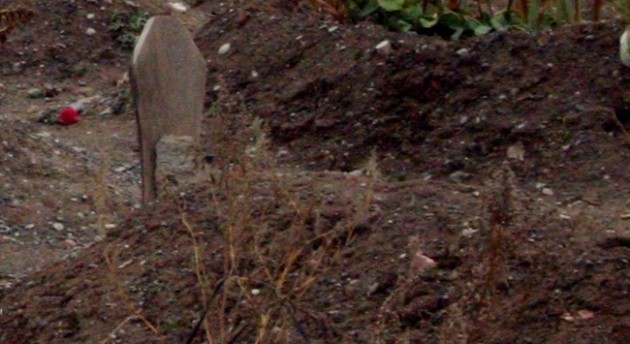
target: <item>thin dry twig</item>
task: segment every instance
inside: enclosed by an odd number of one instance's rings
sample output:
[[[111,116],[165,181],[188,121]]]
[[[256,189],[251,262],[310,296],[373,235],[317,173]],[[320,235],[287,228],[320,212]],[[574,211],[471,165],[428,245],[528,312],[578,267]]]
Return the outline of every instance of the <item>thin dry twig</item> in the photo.
[[[119,295],[123,301],[127,306],[131,312],[143,322],[147,328],[151,330],[156,336],[160,336],[160,331],[147,319],[142,314],[139,309],[137,309],[129,299],[127,295],[120,285],[118,276],[115,270],[115,268],[112,264],[108,253],[109,251],[109,246],[106,246],[103,253],[109,272],[110,281],[114,284]]]
[[[587,107],[587,111],[592,111],[596,112],[601,111],[610,114],[611,119],[619,129],[624,137],[625,143],[626,145],[630,145],[630,134],[626,129],[622,122],[619,119],[614,109],[604,106],[592,106],[588,108]]]
[[[115,328],[110,333],[105,339],[100,342],[100,344],[106,344],[115,334],[115,333],[130,321],[133,320],[137,319],[139,318],[135,315],[130,315],[124,320]]]
[[[198,242],[193,229],[186,217],[186,213],[182,210],[181,211],[180,218],[182,223],[189,233],[193,242],[194,262],[194,268],[197,279],[200,287],[202,300],[203,304],[208,304],[207,295],[205,289],[205,283],[204,272],[202,269],[200,262],[200,252]],[[211,344],[214,342],[212,338],[209,325],[205,316],[203,320],[204,327],[206,334],[206,338],[209,344]]]

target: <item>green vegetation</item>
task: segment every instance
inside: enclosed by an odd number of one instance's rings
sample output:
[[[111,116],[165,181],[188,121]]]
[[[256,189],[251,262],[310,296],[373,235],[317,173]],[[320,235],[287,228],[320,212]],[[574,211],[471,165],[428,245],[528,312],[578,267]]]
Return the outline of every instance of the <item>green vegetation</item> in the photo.
[[[612,2],[613,6],[614,7],[616,12],[620,14],[623,20],[628,24],[630,24],[630,0],[616,0]]]
[[[437,35],[447,39],[456,40],[460,38],[480,35],[495,31],[518,30],[538,30],[543,28],[583,22],[582,16],[585,0],[509,0],[505,6],[497,11],[493,10],[491,2],[478,0],[466,2],[459,0],[348,0],[348,14],[352,20],[357,21],[369,18],[382,25],[392,30],[405,32],[412,31],[422,34]],[[604,1],[595,1],[591,8],[594,20],[599,20],[601,9],[604,5]],[[619,0],[614,3],[627,12],[630,7],[627,0]]]
[[[511,11],[504,11],[495,15],[483,12],[481,17],[477,18],[462,8],[450,9],[444,1],[440,0],[430,3],[420,0],[350,0],[349,5],[350,16],[354,20],[361,20],[369,17],[390,29],[398,31],[413,31],[424,34],[435,34],[454,40],[464,37],[484,34],[493,31],[503,31],[519,25]]]
[[[138,10],[140,11],[135,11],[129,14],[118,12],[113,12],[110,16],[108,22],[108,30],[113,33],[118,43],[125,48],[129,49],[133,49],[137,38],[141,33],[145,23],[149,19],[150,14],[144,11]]]

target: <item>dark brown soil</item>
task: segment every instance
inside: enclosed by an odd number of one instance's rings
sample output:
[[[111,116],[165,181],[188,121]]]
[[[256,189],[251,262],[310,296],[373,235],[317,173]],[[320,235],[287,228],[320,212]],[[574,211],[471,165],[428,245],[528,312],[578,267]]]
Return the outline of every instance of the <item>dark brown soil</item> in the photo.
[[[103,32],[107,13],[135,11],[122,3],[101,9],[91,2],[38,2],[39,19],[15,32],[0,54],[1,67],[27,60],[22,71],[5,70],[1,80],[9,90],[0,102],[2,132],[0,190],[0,220],[24,235],[0,235],[0,343],[166,343],[205,342],[210,336],[216,343],[407,343],[625,343],[630,336],[630,223],[620,217],[630,212],[630,69],[620,65],[617,55],[620,22],[575,25],[541,33],[505,32],[453,43],[430,37],[387,32],[371,24],[348,25],[335,22],[304,5],[294,6],[277,1],[203,1],[194,10],[210,19],[195,37],[209,65],[204,143],[217,155],[207,180],[142,209],[132,209],[138,197],[136,144],[131,110],[111,117],[87,116],[76,127],[50,127],[34,122],[26,110],[31,105],[43,110],[66,102],[85,92],[76,82],[114,97],[125,94],[126,86],[113,86],[123,74],[129,51]],[[62,86],[63,92],[48,101],[26,99],[24,87],[45,83]],[[85,39],[83,19],[69,23],[69,13],[99,12],[96,40]],[[58,38],[44,38],[42,33],[68,27],[62,42],[74,48],[51,54]],[[61,212],[69,233],[46,232]],[[208,323],[192,336],[193,329],[208,304]],[[94,66],[79,77],[69,70],[81,62]],[[46,183],[55,186],[53,195],[36,192]],[[387,38],[392,51],[374,49]],[[112,225],[102,241],[103,218]],[[128,166],[123,179],[113,167]],[[218,55],[219,48],[229,42],[228,54]],[[37,229],[51,239],[39,243]],[[266,146],[261,134],[265,130],[271,142]]]

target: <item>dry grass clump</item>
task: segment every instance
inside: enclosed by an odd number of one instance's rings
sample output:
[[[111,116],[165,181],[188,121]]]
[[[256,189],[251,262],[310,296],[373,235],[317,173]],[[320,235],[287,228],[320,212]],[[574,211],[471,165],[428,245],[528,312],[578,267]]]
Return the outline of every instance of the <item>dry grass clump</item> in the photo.
[[[202,327],[207,343],[230,343],[240,340],[258,343],[294,343],[308,340],[311,323],[319,321],[320,315],[303,301],[314,285],[333,267],[338,264],[345,249],[352,244],[356,235],[355,230],[368,221],[374,183],[378,175],[374,157],[368,164],[362,193],[343,196],[343,192],[304,173],[297,173],[287,168],[279,167],[269,149],[264,123],[258,118],[242,126],[248,129],[235,137],[222,116],[243,116],[242,122],[247,123],[248,119],[243,110],[234,107],[225,98],[219,100],[217,115],[210,119],[215,152],[218,159],[210,169],[210,197],[215,217],[219,219],[222,237],[223,276],[209,276],[202,263],[207,252],[203,252],[193,227],[182,213],[182,222],[192,237],[195,256],[194,269],[197,275],[205,308],[198,325]],[[195,330],[190,339],[197,335]]]

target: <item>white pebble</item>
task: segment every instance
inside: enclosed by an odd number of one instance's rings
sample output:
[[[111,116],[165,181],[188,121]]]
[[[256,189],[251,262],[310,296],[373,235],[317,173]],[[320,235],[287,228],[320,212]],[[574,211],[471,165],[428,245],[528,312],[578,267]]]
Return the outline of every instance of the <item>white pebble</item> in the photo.
[[[231,49],[231,44],[229,43],[225,43],[227,44],[224,44],[219,48],[218,53],[219,55],[223,55],[230,51],[230,47]]]
[[[174,11],[183,13],[187,11],[188,9],[188,8],[185,4],[178,2],[171,2],[173,3],[168,3],[166,6],[170,8],[170,9]]]
[[[377,44],[375,48],[377,50],[384,53],[390,53],[392,49],[391,46],[391,44],[389,40],[384,40]]]
[[[551,188],[545,187],[542,190],[542,192],[544,195],[553,196],[554,194],[553,190]]]

